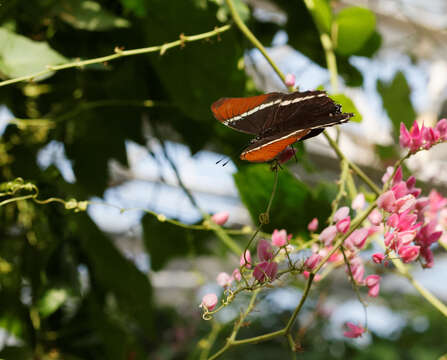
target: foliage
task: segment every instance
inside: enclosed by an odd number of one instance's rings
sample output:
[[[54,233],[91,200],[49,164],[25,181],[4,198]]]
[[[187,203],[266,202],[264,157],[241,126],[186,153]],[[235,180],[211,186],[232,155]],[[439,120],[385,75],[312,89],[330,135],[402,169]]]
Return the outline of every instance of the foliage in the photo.
[[[0,326],[20,341],[2,348],[0,359],[169,359],[196,358],[195,345],[208,330],[208,325],[199,324],[196,308],[179,313],[158,303],[149,275],[118,249],[111,236],[98,228],[85,211],[87,204],[79,201],[102,195],[113,184],[109,166],[112,159],[127,167],[126,141],[146,144],[148,133],[162,142],[167,139],[184,142],[194,153],[206,148],[229,154],[246,142],[247,137],[224,127],[213,119],[209,107],[212,102],[223,96],[250,96],[258,93],[244,68],[244,53],[253,47],[234,25],[223,33],[217,32],[198,41],[184,41],[184,36],[205,33],[232,21],[231,10],[223,0],[186,0],[167,1],[147,0],[31,0],[27,2],[12,0],[0,5],[0,73],[3,80],[24,76],[29,80],[0,87],[1,100],[14,117],[2,136],[0,147],[0,190],[2,199],[23,198],[13,202],[2,202],[0,208]],[[321,45],[322,34],[331,38],[331,51],[336,53],[339,72],[349,86],[362,85],[361,73],[348,61],[352,55],[372,57],[381,44],[374,14],[365,8],[346,8],[335,15],[328,0],[287,1],[273,0],[287,16],[285,24],[257,18],[243,1],[235,1],[237,11],[267,46],[279,29],[287,33],[290,45],[316,63],[326,67],[328,49]],[[194,225],[179,224],[148,212],[142,219],[144,245],[153,271],[163,271],[172,259],[216,254],[223,259],[231,259],[228,242],[237,239],[236,247],[244,248],[248,242],[247,232],[241,230],[228,240],[229,234],[206,218]],[[312,237],[306,226],[314,216],[323,224],[332,212],[338,186],[320,181],[314,188],[297,179],[285,166],[280,172],[278,189],[270,210],[270,222],[263,227],[264,232],[284,227],[306,246]],[[234,178],[241,198],[255,224],[269,201],[275,176],[268,165],[247,165],[232,156],[237,168]],[[409,96],[410,90],[403,74],[398,73],[391,84],[377,83],[397,139],[401,120],[409,127],[415,116]],[[61,142],[72,165],[76,181],[66,181],[57,167],[42,168],[38,163],[38,153],[52,141]],[[111,54],[119,55],[120,51],[175,43],[168,48],[104,62],[99,60],[83,66],[68,64]],[[360,122],[362,118],[354,104],[345,94],[330,95]],[[250,329],[243,329],[249,337],[267,331],[275,324],[275,320],[269,325],[257,320]],[[257,358],[267,358],[278,351],[276,343],[259,347]],[[314,334],[320,334],[311,346],[318,350],[323,325],[317,321]],[[294,278],[293,287],[304,289],[303,281]],[[346,353],[358,355],[358,350],[347,344]],[[223,345],[226,339],[222,331],[215,343]],[[415,333],[409,330],[401,339],[413,339]],[[320,358],[316,352],[307,354],[308,358]],[[184,328],[197,331],[185,336]],[[380,340],[381,345],[389,350],[390,344]],[[382,151],[385,159],[390,151],[387,147]],[[218,237],[226,246],[217,247]],[[381,352],[379,346],[370,352]],[[429,346],[440,347],[435,341]]]

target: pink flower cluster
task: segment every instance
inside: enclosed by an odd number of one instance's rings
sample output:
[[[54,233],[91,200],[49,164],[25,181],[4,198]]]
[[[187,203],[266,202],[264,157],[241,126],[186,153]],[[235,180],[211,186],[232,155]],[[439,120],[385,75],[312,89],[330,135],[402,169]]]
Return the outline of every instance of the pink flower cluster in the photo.
[[[437,143],[441,141],[447,141],[447,119],[441,119],[436,125],[435,127],[425,127],[424,125],[420,128],[416,121],[414,123],[411,129],[407,131],[407,129],[403,123],[401,123],[400,128],[400,135],[399,140],[400,144],[403,148],[407,148],[414,153],[421,149],[428,149]]]
[[[354,230],[346,239],[344,243],[349,264],[349,268],[345,267],[348,273],[350,268],[354,280],[357,284],[367,286],[369,290],[368,294],[373,297],[378,296],[380,285],[380,276],[376,275],[370,275],[364,279],[365,271],[363,260],[358,255],[360,250],[365,246],[367,238],[377,232],[382,219],[380,212],[376,211],[371,214],[369,219],[372,225],[368,228],[365,227]],[[323,229],[319,236],[321,242],[320,246],[316,245],[312,248],[313,254],[305,260],[303,276],[308,277],[309,271],[313,270],[320,262],[331,250],[333,246],[332,244],[336,236],[346,234],[349,229],[351,220],[350,215],[350,208],[345,206],[338,209],[333,216],[333,224]],[[364,207],[366,202],[363,194],[359,194],[354,199],[351,205],[352,209],[360,212]],[[328,259],[328,263],[343,261],[343,256],[338,250]],[[307,226],[312,232],[315,228],[315,219]],[[315,280],[319,281],[319,276],[317,273]]]
[[[391,181],[391,189],[381,195],[377,200],[378,208],[383,209],[388,215],[386,218],[386,231],[384,235],[385,245],[387,248],[386,254],[373,254],[373,261],[379,263],[383,261],[391,250],[400,256],[403,262],[408,263],[416,260],[421,256],[425,261],[424,267],[433,267],[433,254],[429,247],[434,243],[439,240],[443,233],[439,228],[437,215],[447,204],[447,200],[433,190],[428,198],[420,197],[421,190],[415,187],[416,180],[413,175],[404,182],[402,175],[402,169],[399,167]],[[387,181],[391,175],[385,174],[383,180]]]
[[[275,247],[282,249],[289,247],[288,243],[293,235],[287,233],[285,229],[279,230],[275,229],[272,235],[271,243],[264,239],[259,240],[257,248],[257,256],[259,261],[255,266],[253,270],[252,275],[255,279],[261,283],[268,281],[269,282],[275,280],[278,268],[278,263],[274,261],[275,256],[277,255],[279,251],[275,251]],[[227,289],[231,287],[234,281],[240,282],[242,278],[241,269],[252,269],[252,260],[250,251],[246,250],[245,254],[241,255],[240,260],[240,268],[235,268],[230,276],[227,272],[220,272],[217,276],[216,280],[217,284],[225,289]],[[214,309],[217,303],[217,295],[211,293],[205,295],[202,300],[201,307],[206,307],[206,309],[210,311]],[[217,224],[219,219],[213,219]]]

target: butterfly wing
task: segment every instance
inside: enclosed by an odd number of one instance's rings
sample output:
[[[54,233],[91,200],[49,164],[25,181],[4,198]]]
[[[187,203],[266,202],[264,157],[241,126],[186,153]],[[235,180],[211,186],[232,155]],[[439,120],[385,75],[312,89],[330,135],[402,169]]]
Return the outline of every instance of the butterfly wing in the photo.
[[[232,98],[222,98],[212,104],[211,109],[217,120],[230,127],[236,130],[250,134],[260,134],[264,127],[265,123],[269,121],[275,113],[277,104],[281,102],[281,98],[285,95],[280,93],[270,93],[252,97]]]

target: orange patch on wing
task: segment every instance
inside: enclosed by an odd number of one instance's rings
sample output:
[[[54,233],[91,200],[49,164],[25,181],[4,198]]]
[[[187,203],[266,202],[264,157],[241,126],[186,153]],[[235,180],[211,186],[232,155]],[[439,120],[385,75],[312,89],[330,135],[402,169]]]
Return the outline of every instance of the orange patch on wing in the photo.
[[[310,132],[310,130],[303,130],[301,131],[281,140],[262,145],[258,148],[253,149],[242,153],[240,157],[242,160],[246,160],[252,162],[265,162],[269,161],[273,159],[282,151],[288,146],[294,143]]]
[[[216,119],[222,122],[233,117],[244,113],[248,111],[265,102],[271,95],[269,94],[259,95],[259,96],[236,98],[222,98],[213,103],[211,107],[212,110]]]

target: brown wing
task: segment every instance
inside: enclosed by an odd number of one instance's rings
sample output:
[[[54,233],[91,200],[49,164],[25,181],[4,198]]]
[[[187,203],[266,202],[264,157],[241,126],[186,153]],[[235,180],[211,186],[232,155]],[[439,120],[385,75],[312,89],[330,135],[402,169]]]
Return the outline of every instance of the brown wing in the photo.
[[[280,93],[270,93],[252,97],[232,98],[222,98],[212,104],[211,109],[217,120],[234,129],[239,131],[251,134],[257,134],[261,133],[266,121],[268,121],[274,115],[276,106],[284,95]]]

